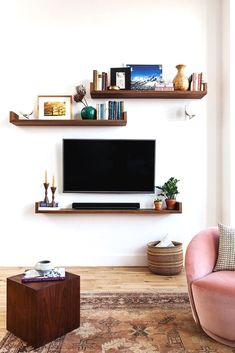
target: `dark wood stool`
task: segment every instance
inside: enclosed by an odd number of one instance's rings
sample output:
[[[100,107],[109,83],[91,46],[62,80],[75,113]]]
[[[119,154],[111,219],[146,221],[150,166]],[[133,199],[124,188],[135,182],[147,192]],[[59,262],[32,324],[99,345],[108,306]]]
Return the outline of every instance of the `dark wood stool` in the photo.
[[[80,323],[80,276],[66,272],[66,279],[61,281],[21,283],[22,274],[7,278],[7,330],[11,332],[29,344],[36,348],[45,344],[79,327]]]

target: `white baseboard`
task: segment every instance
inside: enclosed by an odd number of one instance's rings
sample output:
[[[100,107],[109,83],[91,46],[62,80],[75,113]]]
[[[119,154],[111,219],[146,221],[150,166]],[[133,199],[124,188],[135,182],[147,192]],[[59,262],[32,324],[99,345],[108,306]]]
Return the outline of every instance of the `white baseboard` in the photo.
[[[84,256],[78,255],[78,258],[73,260],[69,259],[63,259],[60,261],[57,259],[51,259],[56,266],[66,267],[81,266],[87,267],[91,266],[147,266],[147,256],[139,254],[140,255],[120,255],[108,256],[104,255],[98,256],[93,255],[91,256]],[[19,262],[13,261],[11,263],[3,264],[0,263],[0,266],[5,267],[22,267],[22,270],[33,266],[29,263],[19,264]]]
[[[68,264],[62,264],[65,266],[147,266],[147,255],[143,255],[139,254],[141,255],[128,255],[98,256],[94,256],[90,257],[88,256],[84,256],[84,258],[80,256],[79,257],[76,262],[76,264],[73,260],[73,263],[69,262]]]
[[[86,267],[93,266],[147,266],[147,254],[119,255],[100,255],[100,256],[92,254],[92,255],[81,256],[81,254],[78,254],[77,258],[73,259],[70,258],[66,259],[60,257],[56,258],[55,256],[51,260],[55,266],[65,267],[82,266]],[[0,263],[0,267],[22,267],[22,273],[25,268],[29,268],[34,267],[35,263],[22,263],[18,260],[14,260],[6,263]]]

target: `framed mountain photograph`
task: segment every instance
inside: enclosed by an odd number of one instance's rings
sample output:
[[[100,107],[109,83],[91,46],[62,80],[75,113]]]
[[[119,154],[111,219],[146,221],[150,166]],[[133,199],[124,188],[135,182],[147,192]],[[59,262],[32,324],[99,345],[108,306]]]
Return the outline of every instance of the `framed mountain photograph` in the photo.
[[[134,90],[154,90],[156,85],[157,85],[163,82],[162,69],[162,65],[141,65],[129,64],[126,66],[130,67],[131,77],[131,89]]]

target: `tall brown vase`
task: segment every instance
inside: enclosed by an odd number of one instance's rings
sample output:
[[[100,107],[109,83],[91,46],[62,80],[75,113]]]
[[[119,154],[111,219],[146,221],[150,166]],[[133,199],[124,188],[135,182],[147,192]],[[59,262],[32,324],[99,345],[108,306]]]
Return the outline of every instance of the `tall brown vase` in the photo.
[[[185,68],[186,66],[182,64],[178,65],[176,67],[178,71],[173,81],[174,90],[180,90],[184,91],[188,90],[189,86],[189,82],[188,78],[185,73]]]

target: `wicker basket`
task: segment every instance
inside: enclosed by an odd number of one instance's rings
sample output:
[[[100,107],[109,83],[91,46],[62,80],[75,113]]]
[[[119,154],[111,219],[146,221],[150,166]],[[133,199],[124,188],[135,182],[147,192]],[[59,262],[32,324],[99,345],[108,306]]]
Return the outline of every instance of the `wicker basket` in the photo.
[[[148,265],[150,270],[155,273],[161,275],[175,275],[180,273],[183,267],[183,254],[182,243],[173,241],[174,247],[156,247],[155,245],[159,243],[158,241],[148,243],[147,247],[147,251]]]

